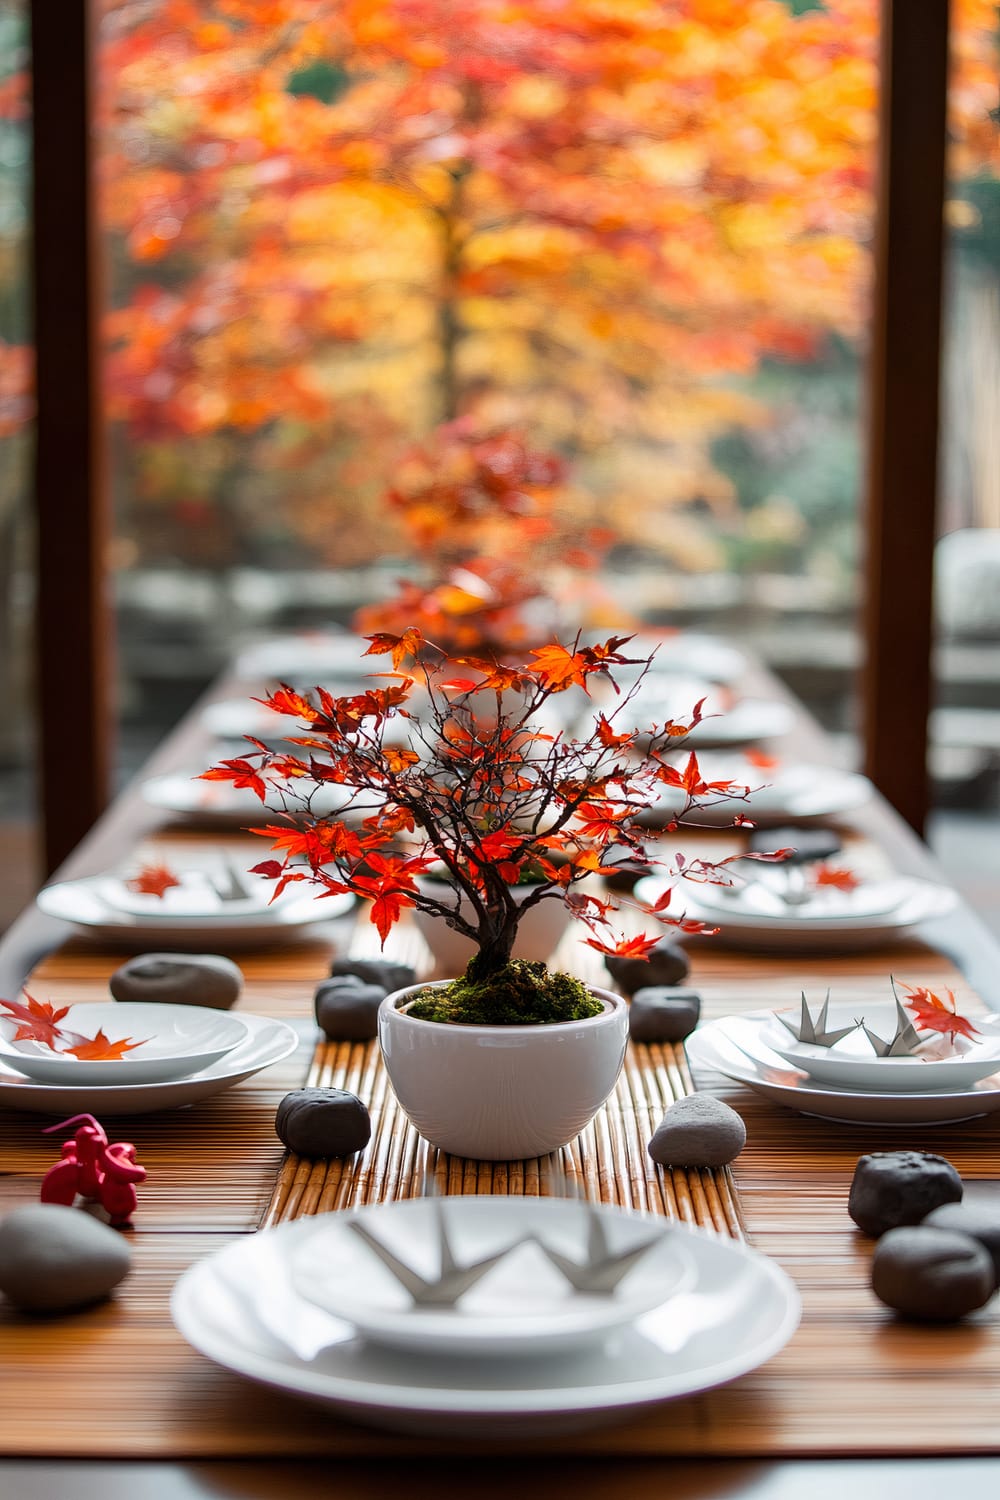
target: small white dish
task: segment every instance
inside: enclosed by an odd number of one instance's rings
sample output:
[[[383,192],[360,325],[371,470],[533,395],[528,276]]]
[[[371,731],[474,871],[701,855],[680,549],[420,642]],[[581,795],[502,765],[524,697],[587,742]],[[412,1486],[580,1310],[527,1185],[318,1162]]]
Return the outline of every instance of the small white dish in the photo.
[[[980,1038],[959,1041],[957,1051],[950,1052],[946,1040],[929,1032],[919,1032],[926,1043],[941,1042],[943,1055],[886,1057],[876,1055],[863,1029],[859,1027],[830,1047],[798,1041],[774,1013],[759,1032],[762,1043],[815,1081],[836,1087],[879,1092],[941,1092],[968,1087],[1000,1071],[1000,1017],[973,1019]],[[826,1020],[830,1030],[840,1030],[862,1016],[867,1026],[884,1041],[892,1041],[898,1022],[895,1002],[829,1003]],[[795,1022],[799,1016],[794,1007],[782,1012]]]
[[[443,1437],[551,1434],[619,1420],[638,1409],[726,1384],[762,1364],[786,1345],[798,1324],[801,1306],[795,1286],[776,1263],[739,1243],[677,1225],[672,1232],[689,1250],[696,1268],[693,1287],[596,1345],[583,1345],[564,1354],[519,1356],[498,1360],[396,1351],[358,1339],[352,1326],[302,1301],[290,1283],[296,1252],[316,1231],[307,1217],[244,1237],[196,1263],[176,1283],[170,1304],[175,1323],[188,1342],[218,1365],[272,1388],[332,1407],[344,1416],[378,1427]]]
[[[702,921],[719,929],[698,939],[749,951],[782,952],[851,952],[874,948],[904,936],[910,928],[952,913],[959,900],[953,888],[902,876],[899,883],[906,888],[905,898],[890,912],[865,916],[817,917],[792,907],[771,913],[745,910],[735,904],[729,908],[701,901],[702,885],[688,881],[679,886],[672,909],[690,919]],[[639,900],[655,902],[668,883],[658,877],[648,876],[636,883],[635,891]]]
[[[347,893],[321,898],[317,889],[304,883],[289,887],[272,905],[255,903],[248,909],[241,909],[242,904],[218,901],[215,910],[178,910],[154,897],[145,898],[150,904],[137,910],[126,910],[108,899],[109,883],[117,877],[97,876],[56,883],[41,890],[36,903],[45,914],[69,922],[95,937],[132,948],[152,942],[165,947],[188,946],[199,948],[221,942],[226,948],[247,947],[278,941],[301,927],[334,919],[351,909],[355,899]]]
[[[807,888],[803,899],[789,901],[784,898],[780,882],[783,874],[781,866],[771,868],[749,865],[759,873],[750,878],[747,884],[728,887],[707,883],[696,886],[699,907],[715,910],[721,920],[736,913],[739,917],[754,916],[812,922],[849,921],[882,919],[897,911],[912,895],[912,884],[901,878],[863,883],[854,889],[846,891],[831,887]]]
[[[588,1206],[577,1200],[474,1196],[403,1200],[362,1210],[353,1215],[325,1215],[315,1221],[315,1231],[293,1256],[291,1278],[299,1297],[348,1322],[367,1340],[393,1348],[436,1354],[491,1357],[555,1352],[598,1340],[691,1287],[695,1276],[694,1262],[685,1243],[667,1223],[641,1219],[609,1205],[593,1205],[612,1255],[650,1245],[609,1296],[579,1293],[545,1255],[541,1243],[579,1263],[585,1262],[591,1221]],[[451,1307],[420,1306],[351,1226],[355,1220],[412,1269],[431,1280],[440,1271],[439,1214],[443,1219],[455,1259],[464,1266],[516,1246]]]
[[[953,1124],[1000,1111],[1000,1073],[967,1089],[942,1092],[876,1093],[823,1086],[762,1045],[758,1031],[763,1017],[772,1014],[762,1012],[706,1023],[685,1040],[685,1050],[694,1073],[702,1079],[715,1072],[744,1085],[761,1096],[804,1115],[840,1123],[899,1126]]]
[[[247,1028],[246,1038],[212,1065],[188,1076],[158,1083],[122,1082],[102,1086],[97,1098],[93,1084],[36,1082],[13,1070],[0,1059],[0,1107],[63,1118],[98,1108],[102,1116],[137,1115],[190,1106],[221,1092],[288,1057],[300,1043],[296,1032],[284,1022],[240,1012],[239,1018]]]
[[[0,1058],[10,1067],[40,1082],[83,1086],[130,1083],[156,1083],[190,1075],[212,1065],[247,1038],[247,1025],[237,1016],[205,1007],[151,1003],[108,1002],[74,1004],[57,1025],[72,1043],[76,1036],[90,1042],[102,1032],[111,1044],[127,1037],[131,1048],[115,1059],[87,1060],[36,1041],[13,1039],[21,1023],[15,1018],[0,1014]]]

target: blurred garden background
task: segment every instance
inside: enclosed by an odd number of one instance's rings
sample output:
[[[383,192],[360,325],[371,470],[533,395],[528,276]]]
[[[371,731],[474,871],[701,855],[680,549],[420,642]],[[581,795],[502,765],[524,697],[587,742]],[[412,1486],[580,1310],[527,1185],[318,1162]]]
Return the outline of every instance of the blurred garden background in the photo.
[[[427,582],[441,576],[448,590],[430,601],[453,622],[489,605],[501,622],[528,554],[560,626],[697,625],[752,644],[838,737],[845,763],[853,761],[866,340],[870,287],[878,76],[877,0],[102,0],[95,4],[100,203],[105,254],[104,383],[115,519],[112,568],[119,624],[120,773],[125,778],[245,640],[271,631],[349,621],[374,599],[428,609]],[[950,132],[950,244],[943,471],[940,688],[933,761],[939,804],[975,814],[998,806],[1000,767],[1000,153],[997,143],[997,6],[990,0],[955,0]],[[0,0],[0,692],[0,817],[28,830],[31,801],[30,333],[26,287],[29,73],[23,5]]]

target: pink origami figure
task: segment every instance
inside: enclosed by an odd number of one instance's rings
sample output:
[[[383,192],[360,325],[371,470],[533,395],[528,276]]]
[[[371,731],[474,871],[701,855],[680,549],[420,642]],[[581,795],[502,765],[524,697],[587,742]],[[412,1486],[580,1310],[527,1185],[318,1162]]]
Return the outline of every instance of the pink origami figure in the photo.
[[[42,1181],[40,1195],[41,1202],[71,1206],[78,1195],[89,1201],[97,1202],[107,1213],[113,1225],[126,1224],[137,1206],[136,1184],[143,1182],[147,1175],[146,1169],[137,1162],[135,1145],[125,1142],[110,1142],[102,1126],[90,1114],[82,1114],[45,1129],[43,1134],[76,1127],[75,1135],[62,1146],[61,1159],[49,1169]]]

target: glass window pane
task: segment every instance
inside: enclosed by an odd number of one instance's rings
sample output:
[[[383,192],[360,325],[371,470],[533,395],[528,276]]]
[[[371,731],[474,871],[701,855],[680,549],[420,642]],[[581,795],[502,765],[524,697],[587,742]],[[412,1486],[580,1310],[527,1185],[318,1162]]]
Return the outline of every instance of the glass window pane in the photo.
[[[105,223],[112,271],[106,382],[114,430],[125,720],[139,740],[160,733],[241,635],[350,620],[379,599],[398,606],[364,620],[422,620],[434,638],[509,640],[515,614],[525,634],[648,622],[734,632],[756,644],[836,730],[850,729],[857,571],[861,380],[868,308],[876,95],[877,0],[759,0],[755,5],[647,0],[622,8],[591,0],[508,13],[491,0],[211,0],[190,25],[167,3],[105,3],[100,52]]]
[[[0,700],[4,705],[0,729],[0,932],[29,901],[37,884],[37,866],[32,720],[32,632],[33,553],[30,508],[30,450],[32,415],[32,355],[27,271],[30,177],[29,62],[27,8],[22,0],[0,0]]]
[[[944,387],[941,457],[941,534],[936,551],[937,654],[936,707],[932,720],[931,765],[937,811],[932,822],[932,840],[941,858],[985,914],[1000,920],[1000,528],[1000,145],[998,141],[998,13],[994,4],[960,0],[953,12],[948,198],[949,272],[943,363]]]

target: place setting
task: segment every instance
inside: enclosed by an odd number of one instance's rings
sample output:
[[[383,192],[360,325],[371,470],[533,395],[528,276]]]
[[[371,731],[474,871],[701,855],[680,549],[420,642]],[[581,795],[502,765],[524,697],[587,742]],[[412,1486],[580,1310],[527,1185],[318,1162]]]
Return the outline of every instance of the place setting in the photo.
[[[229,859],[191,866],[145,865],[130,876],[109,873],[55,883],[39,892],[36,905],[47,915],[72,923],[84,933],[120,944],[202,947],[223,941],[229,947],[250,946],[278,939],[308,925],[341,917],[353,906],[354,898],[346,893],[319,897],[315,890],[293,882],[276,896],[271,885],[240,869]]]
[[[739,865],[730,867],[729,882],[686,882],[684,893],[685,916],[717,928],[705,935],[708,941],[735,948],[775,952],[818,951],[861,951],[897,940],[922,923],[948,915],[957,906],[957,894],[951,887],[913,877],[892,875],[872,878],[847,866],[819,861],[796,861],[793,855],[787,862],[765,865],[747,863],[745,876]],[[668,889],[669,881],[649,875],[636,883],[637,898],[653,903]]]
[[[19,1000],[0,1000],[0,1106],[40,1113],[71,1115],[94,1108],[108,1115],[145,1113],[190,1105],[222,1091],[287,1057],[299,1043],[296,1032],[287,1024],[266,1017],[186,1004],[110,1001],[60,1004],[25,993]]]
[[[759,741],[780,738],[790,731],[794,723],[794,713],[789,706],[777,700],[742,697],[734,687],[695,676],[664,670],[656,671],[653,665],[632,688],[628,707],[620,716],[624,722],[637,712],[643,722],[692,724],[684,738],[685,748],[698,750],[722,747],[751,745]],[[701,704],[701,716],[696,723],[691,723],[693,712]],[[627,672],[621,679],[627,685]]]
[[[954,1123],[1000,1110],[1000,1016],[963,1017],[951,990],[939,992],[890,979],[887,998],[839,1001],[828,995],[820,1002],[802,995],[800,1005],[724,1017],[700,1027],[685,1043],[692,1069],[717,1072],[799,1112],[833,1120],[863,1124],[915,1124]]]
[[[828,765],[791,762],[769,754],[716,750],[698,753],[698,767],[703,782],[726,784],[731,790],[714,793],[697,811],[697,824],[708,827],[729,827],[739,818],[765,828],[788,821],[804,823],[843,816],[861,809],[874,795],[869,778]],[[658,790],[658,797],[646,815],[646,821],[654,826],[665,824],[681,814],[686,800],[683,789],[664,785]],[[685,748],[672,761],[681,771],[687,762],[689,750],[697,747],[685,740]]]
[[[358,1421],[408,1432],[490,1434],[515,1424],[519,1433],[554,1433],[617,1418],[631,1410],[722,1385],[764,1362],[787,1342],[799,1322],[799,1296],[776,1263],[733,1241],[608,1205],[557,1197],[488,1197],[410,1198],[343,1213],[298,1219],[260,1232],[203,1259],[182,1275],[173,1292],[172,1315],[183,1336],[210,1360],[251,1379],[329,1406]]]

